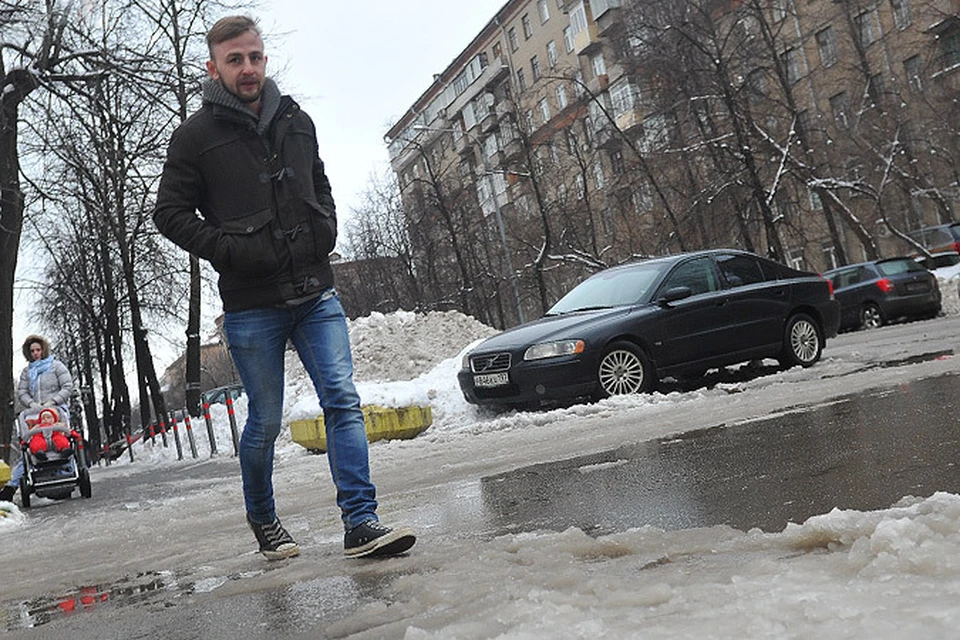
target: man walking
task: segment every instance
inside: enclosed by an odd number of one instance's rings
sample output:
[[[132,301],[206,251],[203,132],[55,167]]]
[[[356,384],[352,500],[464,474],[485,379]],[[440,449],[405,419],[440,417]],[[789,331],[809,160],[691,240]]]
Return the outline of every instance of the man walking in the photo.
[[[311,119],[264,74],[267,59],[258,25],[248,16],[229,16],[218,21],[207,34],[209,55],[202,107],[175,131],[170,141],[153,218],[159,230],[182,248],[210,262],[219,273],[219,288],[225,313],[224,327],[232,356],[248,396],[248,416],[241,439],[239,452],[247,520],[266,559],[296,557],[300,549],[276,516],[272,481],[275,441],[280,431],[284,383],[284,351],[290,339],[316,388],[324,414],[329,463],[345,528],[344,549],[348,557],[393,555],[407,551],[417,540],[409,527],[392,529],[377,522],[375,488],[369,477],[368,448],[360,401],[352,379],[353,367],[344,312],[336,294],[329,256],[337,240],[335,206]]]

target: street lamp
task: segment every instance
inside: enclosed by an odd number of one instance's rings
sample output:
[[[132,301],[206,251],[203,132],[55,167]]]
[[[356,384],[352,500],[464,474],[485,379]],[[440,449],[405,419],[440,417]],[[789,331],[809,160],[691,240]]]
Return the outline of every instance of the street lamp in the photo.
[[[512,260],[506,238],[505,225],[498,197],[492,179],[493,171],[490,166],[481,141],[472,134],[461,129],[447,128],[435,128],[424,125],[416,125],[412,128],[416,131],[424,131],[456,133],[470,137],[478,145],[483,165],[483,171],[494,206],[494,211],[503,252],[508,271],[518,319],[520,323],[525,322],[523,311],[521,305],[516,273],[513,267]]]

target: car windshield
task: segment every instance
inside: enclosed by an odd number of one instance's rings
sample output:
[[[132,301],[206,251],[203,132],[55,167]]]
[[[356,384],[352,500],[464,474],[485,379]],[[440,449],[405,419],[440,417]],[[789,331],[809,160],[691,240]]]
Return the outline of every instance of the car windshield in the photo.
[[[904,259],[885,261],[877,263],[878,270],[885,276],[892,276],[908,272],[925,271],[926,269],[921,265],[917,264],[913,259]]]
[[[630,268],[607,271],[592,276],[578,285],[557,302],[545,315],[557,315],[579,311],[602,309],[635,304],[648,294],[652,286],[662,271],[662,264],[640,264]]]

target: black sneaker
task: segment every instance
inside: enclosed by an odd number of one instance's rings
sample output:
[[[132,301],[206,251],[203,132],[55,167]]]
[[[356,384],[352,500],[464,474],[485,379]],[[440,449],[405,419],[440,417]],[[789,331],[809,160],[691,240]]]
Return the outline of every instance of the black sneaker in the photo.
[[[376,520],[370,519],[346,532],[344,538],[344,552],[347,557],[355,558],[366,557],[389,556],[403,553],[412,547],[417,540],[411,528],[401,527],[395,530],[383,525]]]
[[[17,489],[17,487],[9,485],[4,485],[0,490],[0,501],[12,502],[15,493]]]
[[[292,557],[299,555],[299,547],[276,517],[273,522],[268,524],[261,524],[253,522],[248,515],[247,520],[250,527],[253,531],[260,546],[260,553],[269,560],[277,560]]]

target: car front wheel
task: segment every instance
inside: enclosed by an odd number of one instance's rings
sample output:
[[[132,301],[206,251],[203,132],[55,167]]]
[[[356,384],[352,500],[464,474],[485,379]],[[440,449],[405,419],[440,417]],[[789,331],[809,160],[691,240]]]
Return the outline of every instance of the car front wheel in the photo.
[[[598,367],[599,397],[602,398],[617,395],[647,392],[652,388],[655,381],[652,364],[646,354],[638,347],[630,342],[619,341],[611,344],[601,359]]]
[[[800,313],[793,316],[788,320],[784,336],[783,351],[778,359],[782,367],[788,368],[798,365],[809,367],[819,360],[823,349],[823,342],[822,333],[816,322],[808,315]]]
[[[861,323],[861,327],[865,329],[872,329],[881,327],[884,323],[884,318],[881,310],[875,303],[867,303],[861,310],[860,317]]]

